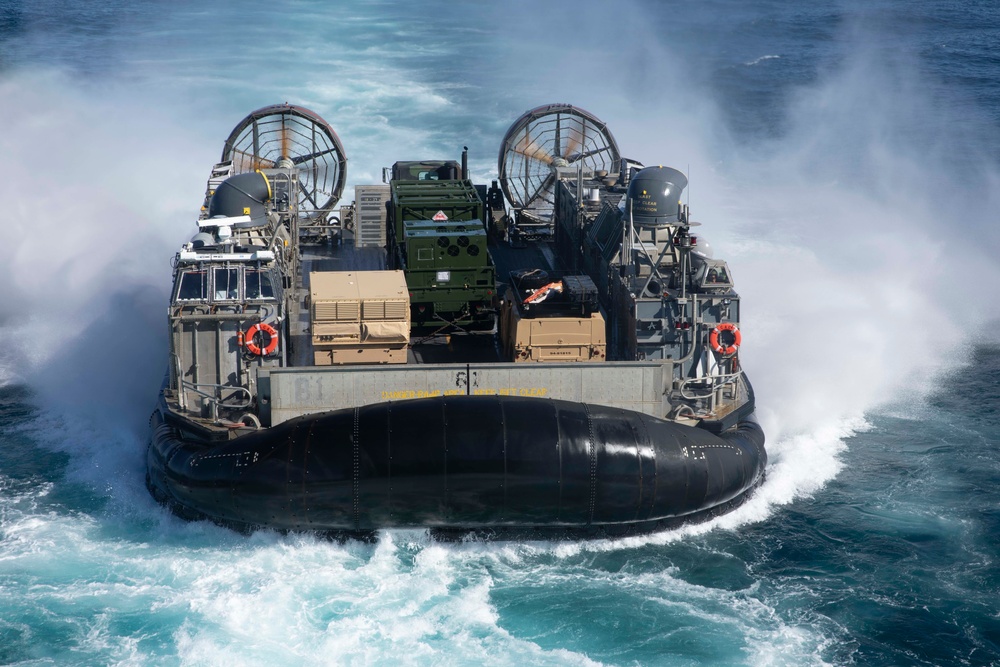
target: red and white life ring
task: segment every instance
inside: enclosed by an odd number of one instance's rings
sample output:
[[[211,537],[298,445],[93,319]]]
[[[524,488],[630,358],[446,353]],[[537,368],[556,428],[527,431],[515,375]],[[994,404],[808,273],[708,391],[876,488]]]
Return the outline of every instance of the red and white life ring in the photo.
[[[714,351],[724,356],[730,356],[736,353],[742,341],[742,336],[740,331],[736,325],[732,323],[719,323],[711,332],[709,338],[709,344]],[[727,346],[719,341],[721,332],[732,332],[733,338],[733,342]]]
[[[247,350],[252,354],[260,356],[264,356],[272,354],[277,348],[279,338],[277,330],[272,326],[264,322],[260,322],[250,327],[245,334],[245,345]],[[268,338],[266,345],[262,342],[258,343],[258,334],[265,334]]]

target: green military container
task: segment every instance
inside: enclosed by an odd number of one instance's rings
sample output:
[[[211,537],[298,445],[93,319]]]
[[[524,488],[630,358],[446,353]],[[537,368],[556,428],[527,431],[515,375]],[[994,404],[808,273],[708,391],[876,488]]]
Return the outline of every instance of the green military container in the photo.
[[[407,268],[411,270],[424,269],[478,268],[489,265],[489,256],[487,248],[487,237],[480,220],[454,222],[418,221],[404,221],[405,252]]]
[[[488,251],[484,220],[484,203],[472,182],[462,178],[464,170],[456,161],[422,161],[418,162],[398,162],[393,166],[386,249],[390,268],[404,269],[411,296],[412,325],[416,328],[444,328],[450,324],[463,329],[492,329],[495,324],[495,270]]]
[[[414,326],[438,328],[449,323],[465,328],[492,329],[495,321],[494,295],[495,287],[495,269],[487,249],[487,235],[480,220],[465,221],[405,221],[401,258],[411,299],[412,322]]]
[[[403,242],[403,222],[409,220],[460,221],[483,220],[484,206],[474,185],[468,180],[430,181],[392,181],[391,186],[391,204],[388,230],[389,244],[399,244]],[[388,254],[393,255],[391,246]]]

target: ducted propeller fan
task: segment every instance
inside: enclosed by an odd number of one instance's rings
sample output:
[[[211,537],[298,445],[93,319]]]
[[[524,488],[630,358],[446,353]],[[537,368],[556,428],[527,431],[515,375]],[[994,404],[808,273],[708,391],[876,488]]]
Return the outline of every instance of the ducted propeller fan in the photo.
[[[298,199],[298,213],[302,224],[322,224],[334,209],[343,192],[346,176],[346,158],[341,141],[330,125],[317,114],[305,108],[287,104],[278,104],[261,108],[251,113],[236,126],[225,143],[222,156],[222,162],[232,161],[232,173],[236,174],[277,167],[283,158],[289,160],[296,168],[300,185]]]
[[[620,154],[616,141],[604,122],[583,109],[567,104],[550,104],[529,110],[516,120],[506,134],[501,145],[498,166],[499,180],[505,196],[515,210],[532,221],[541,224],[551,224],[555,201],[555,185],[558,170],[571,170],[581,167],[594,172],[603,171],[616,173],[619,167]]]

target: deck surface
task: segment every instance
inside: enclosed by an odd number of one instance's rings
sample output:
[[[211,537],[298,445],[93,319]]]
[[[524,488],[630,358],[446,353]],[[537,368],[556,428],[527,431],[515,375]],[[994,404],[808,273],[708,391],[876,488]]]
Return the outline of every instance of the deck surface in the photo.
[[[356,248],[351,239],[341,243],[301,245],[301,283],[300,298],[294,301],[289,313],[291,342],[290,365],[297,367],[314,365],[310,333],[309,310],[304,299],[309,293],[309,273],[316,271],[365,271],[386,269],[385,249],[369,247]],[[434,363],[477,363],[502,361],[495,336],[488,332],[468,334],[453,332],[446,335],[423,335],[412,338],[407,364]],[[489,249],[496,266],[497,294],[504,294],[511,271],[528,268],[540,268],[550,271],[560,268],[553,265],[556,257],[547,243],[540,242],[514,247],[507,243],[490,244]]]

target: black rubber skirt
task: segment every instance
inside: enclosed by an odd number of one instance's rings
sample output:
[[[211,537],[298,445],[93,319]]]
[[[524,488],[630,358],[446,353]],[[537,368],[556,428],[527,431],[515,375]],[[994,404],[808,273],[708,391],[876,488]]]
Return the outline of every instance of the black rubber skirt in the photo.
[[[719,435],[627,410],[557,400],[494,396],[457,396],[375,404],[302,417],[213,446],[182,437],[179,429],[157,413],[148,454],[148,484],[155,497],[186,516],[202,516],[236,526],[355,533],[395,527],[419,527],[449,531],[574,531],[642,532],[720,513],[740,503],[763,478],[766,461],[763,432],[752,416]]]

